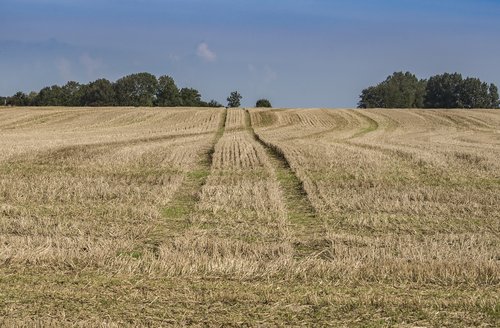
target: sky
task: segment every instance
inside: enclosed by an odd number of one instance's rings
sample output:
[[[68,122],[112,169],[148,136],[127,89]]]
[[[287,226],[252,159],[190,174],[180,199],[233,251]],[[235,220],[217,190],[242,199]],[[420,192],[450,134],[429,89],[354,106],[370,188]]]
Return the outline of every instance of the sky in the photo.
[[[125,75],[140,72],[172,76],[179,87],[193,87],[199,90],[205,100],[214,99],[225,104],[230,91],[238,90],[243,96],[242,106],[253,106],[259,98],[268,98],[275,107],[355,107],[362,89],[380,82],[395,71],[410,71],[421,78],[446,72],[459,72],[500,86],[500,0],[184,0],[0,0],[0,95],[11,95],[18,91],[30,92],[54,84],[62,85],[71,80],[86,83],[103,77],[113,81]]]

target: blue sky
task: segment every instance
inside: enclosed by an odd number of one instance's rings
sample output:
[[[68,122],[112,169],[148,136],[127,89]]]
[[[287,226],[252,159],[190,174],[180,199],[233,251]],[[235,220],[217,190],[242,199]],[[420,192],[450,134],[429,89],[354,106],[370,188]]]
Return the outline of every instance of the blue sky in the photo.
[[[196,87],[206,100],[215,99],[224,103],[229,91],[238,90],[243,96],[243,106],[252,106],[258,98],[269,98],[275,107],[354,107],[361,90],[384,79],[394,71],[409,70],[421,77],[446,72],[458,72],[500,85],[500,1],[490,0],[257,0],[0,0],[0,95],[10,95],[19,90],[27,92],[52,84],[63,84],[69,80],[87,82],[103,77],[112,80],[131,73],[146,71],[158,75],[172,75],[179,86]]]

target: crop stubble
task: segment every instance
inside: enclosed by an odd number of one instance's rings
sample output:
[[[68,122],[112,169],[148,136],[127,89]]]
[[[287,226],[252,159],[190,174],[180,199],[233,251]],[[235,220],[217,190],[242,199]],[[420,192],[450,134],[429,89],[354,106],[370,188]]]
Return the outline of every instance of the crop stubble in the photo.
[[[500,116],[497,111],[423,110],[355,110],[127,109],[12,108],[0,110],[0,285],[0,313],[4,324],[156,325],[266,324],[403,325],[495,325],[498,320],[500,193]]]

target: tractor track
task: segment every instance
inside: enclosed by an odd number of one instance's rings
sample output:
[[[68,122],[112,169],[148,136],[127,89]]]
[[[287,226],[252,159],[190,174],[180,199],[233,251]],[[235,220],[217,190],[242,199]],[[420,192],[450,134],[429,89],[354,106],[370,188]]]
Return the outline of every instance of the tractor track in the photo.
[[[316,210],[308,198],[308,194],[304,187],[303,181],[297,176],[285,154],[278,146],[264,140],[254,129],[249,111],[245,109],[245,125],[247,130],[252,136],[264,149],[270,160],[275,170],[278,182],[283,194],[289,220],[293,227],[294,232],[294,239],[293,243],[296,253],[296,257],[301,258],[319,255],[323,253],[324,246],[322,242],[318,242],[318,237],[324,234],[323,228]]]

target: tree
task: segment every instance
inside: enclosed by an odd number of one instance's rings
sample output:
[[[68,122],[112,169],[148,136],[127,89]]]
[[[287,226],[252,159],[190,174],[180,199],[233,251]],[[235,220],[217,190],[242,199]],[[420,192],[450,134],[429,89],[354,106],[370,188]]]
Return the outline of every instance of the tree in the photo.
[[[493,108],[499,108],[500,106],[499,94],[497,86],[494,84],[490,84],[489,88],[490,106],[488,107]]]
[[[383,92],[382,88],[378,86],[372,86],[363,90],[360,96],[360,100],[358,103],[358,108],[381,108],[385,107],[384,103],[384,99]]]
[[[476,78],[467,78],[463,79],[461,74],[457,73],[451,74],[446,73],[434,76],[429,79],[426,90],[425,101],[425,107],[430,108],[494,108],[498,107],[498,90],[494,84],[489,85]]]
[[[235,108],[233,107],[238,107],[240,106],[240,102],[242,98],[242,97],[237,91],[233,91],[227,99],[228,103],[228,107]]]
[[[28,98],[28,96],[23,92],[20,91],[11,97],[8,97],[7,100],[7,105],[14,106],[25,106],[29,105]]]
[[[34,106],[35,104],[36,99],[38,95],[38,93],[33,91],[31,92],[27,95],[28,99],[28,103],[27,106]]]
[[[408,72],[405,73],[401,72],[397,72],[390,76],[382,83],[384,99],[384,107],[391,108],[415,108],[420,101],[417,97],[420,93],[419,86],[419,81],[416,76]]]
[[[62,95],[63,97],[62,102],[64,106],[80,106],[81,99],[81,92],[82,86],[80,83],[73,81],[68,81],[62,88]]]
[[[42,88],[34,100],[34,105],[39,106],[64,106],[63,91],[61,87],[57,85],[52,85],[54,86]]]
[[[461,74],[457,73],[449,74],[448,72],[441,75],[432,76],[429,80],[427,84],[424,104],[426,108],[458,108],[460,103],[460,89],[463,79]]]
[[[158,85],[156,93],[156,105],[164,107],[172,107],[181,105],[182,101],[179,91],[178,87],[177,87],[173,78],[165,75],[158,78]]]
[[[266,99],[259,99],[256,103],[256,107],[271,108],[272,106],[270,101]]]
[[[375,86],[363,90],[358,105],[359,108],[415,108],[422,107],[425,90],[426,80],[420,80],[414,75],[409,72],[395,72],[384,81]]]
[[[181,104],[182,106],[191,107],[195,107],[202,106],[201,96],[198,90],[191,88],[183,88],[180,90]]]
[[[155,76],[149,73],[139,73],[126,76],[116,81],[114,85],[118,105],[125,106],[153,106],[155,102],[158,82]]]
[[[487,108],[491,107],[491,100],[488,85],[477,78],[465,78],[460,84],[458,88],[458,95],[457,108]]]
[[[224,107],[223,105],[215,100],[211,100],[207,103],[207,107],[211,107],[215,108],[220,107]]]
[[[80,104],[83,106],[92,106],[96,107],[103,106],[115,106],[117,103],[116,97],[115,90],[112,83],[106,79],[99,79],[86,85],[81,88]]]
[[[215,100],[208,102],[203,101],[198,90],[191,88],[178,89],[173,79],[166,75],[162,76],[157,80],[154,75],[147,73],[138,73],[126,76],[113,83],[105,79],[100,79],[84,85],[74,81],[69,81],[63,87],[56,85],[42,88],[39,92],[32,92],[28,95],[21,92],[9,97],[0,97],[0,105],[37,106],[185,106],[208,107],[223,107]]]

